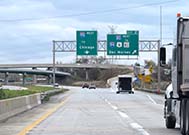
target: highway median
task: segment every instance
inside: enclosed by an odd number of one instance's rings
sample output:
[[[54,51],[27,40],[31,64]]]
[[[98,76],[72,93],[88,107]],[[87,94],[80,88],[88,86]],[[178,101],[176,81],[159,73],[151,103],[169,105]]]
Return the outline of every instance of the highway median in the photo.
[[[25,96],[38,93],[45,94],[43,93],[48,93],[48,91],[52,91],[50,93],[52,94],[54,90],[56,94],[57,93],[57,89],[60,93],[61,91],[64,92],[64,89],[58,89],[59,88],[54,89],[53,87],[37,86],[29,86],[25,88],[28,88],[24,90],[18,90],[2,89],[0,91],[0,100],[5,99],[13,98],[23,96]]]
[[[33,108],[41,104],[42,103],[46,102],[51,98],[49,97],[60,93],[63,93],[68,90],[67,89],[59,88],[54,89],[53,87],[37,86],[29,86],[28,85],[27,90],[17,90],[1,89],[0,92],[0,121],[3,121],[11,117],[28,110]]]

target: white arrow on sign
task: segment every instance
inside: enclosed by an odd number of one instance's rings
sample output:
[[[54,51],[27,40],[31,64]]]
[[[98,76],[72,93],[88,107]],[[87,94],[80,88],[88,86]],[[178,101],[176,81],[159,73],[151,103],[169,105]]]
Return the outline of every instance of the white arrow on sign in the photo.
[[[89,54],[89,51],[87,50],[86,49],[85,54]]]
[[[133,54],[137,53],[137,50],[135,50],[131,53]]]

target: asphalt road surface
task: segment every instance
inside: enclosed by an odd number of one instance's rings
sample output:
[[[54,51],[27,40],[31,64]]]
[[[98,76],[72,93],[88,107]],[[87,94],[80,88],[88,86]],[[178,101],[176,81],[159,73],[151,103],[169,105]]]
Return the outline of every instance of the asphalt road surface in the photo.
[[[22,130],[27,128],[23,126],[23,122],[21,128],[19,125],[22,121],[16,121],[16,117],[21,118],[23,114],[26,125],[30,125],[31,129],[28,130],[28,135],[179,135],[180,133],[179,128],[173,129],[166,129],[164,120],[163,115],[163,95],[158,95],[136,91],[135,94],[130,94],[126,93],[116,94],[113,89],[101,89],[97,88],[96,90],[83,89],[78,87],[70,87],[69,86],[70,90],[67,94],[67,98],[59,98],[58,102],[55,100],[56,104],[46,107],[46,109],[40,110],[35,116],[32,120],[31,115],[27,120],[27,115],[30,111],[15,117],[11,119],[7,122],[0,124],[0,133],[3,135],[8,135],[8,133],[15,133]],[[43,116],[45,114],[40,112],[42,111],[44,112],[55,106],[58,106],[56,111],[52,112],[52,114],[47,117],[42,121],[35,125],[35,121],[39,121],[40,117],[37,117],[37,115]],[[12,132],[5,132],[11,124]],[[31,111],[39,109],[39,107]],[[43,108],[43,104],[41,107]]]

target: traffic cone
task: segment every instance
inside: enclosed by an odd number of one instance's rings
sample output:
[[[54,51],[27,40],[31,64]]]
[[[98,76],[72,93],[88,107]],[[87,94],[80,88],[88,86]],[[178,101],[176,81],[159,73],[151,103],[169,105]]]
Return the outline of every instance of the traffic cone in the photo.
[[[159,89],[157,89],[157,94],[160,94],[161,90]]]

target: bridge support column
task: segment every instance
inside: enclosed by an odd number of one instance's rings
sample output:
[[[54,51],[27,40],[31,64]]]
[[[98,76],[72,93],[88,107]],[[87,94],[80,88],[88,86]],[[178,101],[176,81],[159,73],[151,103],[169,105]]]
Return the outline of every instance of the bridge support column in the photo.
[[[37,84],[37,75],[33,75],[33,83],[36,84]],[[33,67],[32,70],[37,70],[37,68],[35,67]]]
[[[8,85],[8,77],[9,73],[7,71],[5,74],[5,85]]]
[[[77,71],[75,69],[74,74],[74,76],[77,76]]]
[[[33,75],[33,83],[36,84],[37,84],[37,75]]]
[[[33,75],[33,83],[36,84],[37,84],[37,75]],[[37,70],[37,68],[35,67],[33,67],[32,70]]]
[[[22,85],[25,86],[26,84],[26,73],[23,73],[22,75],[23,79],[22,82],[23,80]]]
[[[87,82],[89,79],[88,69],[85,68],[85,75],[86,73],[85,78]]]
[[[48,78],[48,84],[51,85],[52,83],[52,75],[49,75]]]

